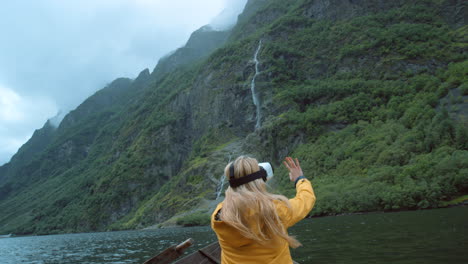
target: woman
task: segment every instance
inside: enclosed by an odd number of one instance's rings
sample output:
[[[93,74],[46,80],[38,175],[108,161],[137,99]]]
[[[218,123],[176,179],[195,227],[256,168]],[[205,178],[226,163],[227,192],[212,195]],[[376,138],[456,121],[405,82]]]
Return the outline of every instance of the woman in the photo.
[[[217,206],[211,218],[211,225],[217,236],[222,250],[221,259],[221,264],[254,264],[269,263],[288,264],[293,263],[290,253],[289,247],[295,248],[301,245],[296,239],[288,235],[287,229],[302,219],[311,211],[316,199],[310,182],[304,177],[298,160],[294,160],[288,156],[283,163],[289,171],[290,180],[295,184],[297,193],[295,198],[289,200],[284,196],[271,194],[266,189],[265,176],[258,164],[257,159],[241,156],[233,162],[228,164],[225,169],[225,176],[230,182],[230,186],[226,191],[224,201]]]

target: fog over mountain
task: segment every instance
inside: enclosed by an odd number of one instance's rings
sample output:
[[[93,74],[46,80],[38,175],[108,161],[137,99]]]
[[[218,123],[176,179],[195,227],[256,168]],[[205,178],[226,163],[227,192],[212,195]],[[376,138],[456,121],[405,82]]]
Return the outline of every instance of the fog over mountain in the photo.
[[[216,30],[225,30],[230,28],[235,25],[236,20],[237,22],[237,17],[243,10],[247,1],[248,0],[227,0],[229,3],[223,11],[214,18],[210,23],[211,26]]]
[[[203,25],[211,23],[214,29],[220,30],[228,28],[234,24],[237,16],[242,10],[246,0],[205,0],[195,1],[175,0],[171,1],[151,0],[104,0],[100,1],[84,0],[63,1],[49,0],[38,1],[11,1],[2,3],[0,10],[0,28],[4,41],[0,42],[0,164],[7,162],[20,146],[29,139],[35,129],[40,128],[46,120],[55,116],[60,111],[62,116],[73,109],[89,96],[116,78],[121,76],[133,78],[142,70],[146,68],[153,69],[159,58],[184,44],[192,32]]]

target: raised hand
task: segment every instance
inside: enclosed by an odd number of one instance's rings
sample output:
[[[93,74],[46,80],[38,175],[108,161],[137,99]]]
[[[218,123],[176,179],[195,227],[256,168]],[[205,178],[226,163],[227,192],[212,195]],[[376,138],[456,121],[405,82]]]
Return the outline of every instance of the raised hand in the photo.
[[[290,157],[286,157],[284,162],[283,163],[289,171],[289,176],[290,180],[294,182],[298,177],[303,175],[302,168],[301,170],[300,164],[297,158],[294,160]]]

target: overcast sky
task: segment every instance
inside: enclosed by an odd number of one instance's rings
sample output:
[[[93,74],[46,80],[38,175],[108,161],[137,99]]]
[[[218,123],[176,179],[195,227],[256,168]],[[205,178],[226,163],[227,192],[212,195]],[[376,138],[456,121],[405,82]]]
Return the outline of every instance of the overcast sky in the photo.
[[[234,22],[247,0],[58,0],[17,0],[1,2],[0,12],[0,165],[9,161],[11,157],[31,136],[35,129],[41,128],[46,120],[56,115],[59,110],[67,112],[73,109],[89,96],[118,77],[126,77],[135,78],[141,70],[148,68],[152,71],[160,57],[185,44],[192,32],[206,24],[214,24],[219,28],[225,27]]]

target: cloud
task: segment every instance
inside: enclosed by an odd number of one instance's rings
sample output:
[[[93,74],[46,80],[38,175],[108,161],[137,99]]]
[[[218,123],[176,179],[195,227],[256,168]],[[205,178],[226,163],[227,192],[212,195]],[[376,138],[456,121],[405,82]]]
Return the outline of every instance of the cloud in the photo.
[[[223,11],[210,22],[210,24],[214,29],[219,30],[225,30],[230,28],[234,26],[237,21],[237,17],[243,10],[246,4],[247,0],[225,0],[225,7]]]
[[[246,0],[169,0],[37,0],[33,1],[3,1],[0,6],[0,78],[2,102],[0,106],[0,165],[7,159],[4,153],[6,148],[11,149],[30,135],[60,110],[65,113],[73,109],[96,91],[118,77],[134,77],[145,68],[153,69],[159,58],[184,44],[193,31],[211,22],[223,9],[229,18],[218,17],[219,24],[225,25],[237,17],[232,10],[239,10]],[[31,106],[28,108],[27,104],[40,105],[44,110]],[[19,131],[16,136],[12,131]]]
[[[5,124],[27,124],[35,121],[35,116],[39,115],[47,117],[54,116],[57,112],[57,107],[53,101],[46,97],[40,96],[35,96],[31,97],[25,96],[21,96],[14,91],[1,85],[0,86],[0,123]],[[40,123],[41,126],[44,123]]]
[[[21,96],[14,91],[4,86],[0,85],[0,164],[7,162],[10,158],[18,149],[22,145],[30,138],[35,128],[40,128],[49,117],[55,115],[57,112],[57,107],[53,101],[48,98],[41,96]]]
[[[19,101],[21,101],[19,96],[13,91],[8,89],[1,86],[0,87],[0,120],[4,122],[10,122],[16,120],[23,118],[22,117],[21,113],[15,107]]]
[[[40,0],[36,1],[10,1],[3,4],[0,13],[0,31],[6,41],[0,44],[0,81],[20,92],[40,94],[45,93],[50,94],[62,110],[71,110],[92,93],[114,79],[122,76],[133,77],[145,68],[153,68],[159,57],[184,44],[190,33],[206,23],[222,9],[221,1],[185,1],[177,0],[167,1],[99,0],[62,1],[56,0]],[[69,97],[70,91],[74,91],[74,97]]]
[[[3,3],[0,9],[0,33],[5,41],[0,42],[0,81],[18,92],[32,94],[50,94],[62,110],[71,110],[92,93],[117,77],[134,77],[145,68],[152,69],[161,56],[184,44],[191,32],[206,24],[223,9],[223,1],[204,0],[194,1],[173,0],[169,1],[131,0],[79,0],[70,1],[48,0],[36,1],[10,1]],[[75,95],[70,97],[70,91]]]

